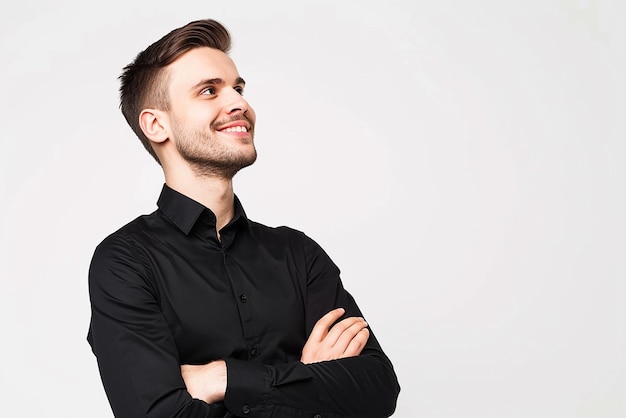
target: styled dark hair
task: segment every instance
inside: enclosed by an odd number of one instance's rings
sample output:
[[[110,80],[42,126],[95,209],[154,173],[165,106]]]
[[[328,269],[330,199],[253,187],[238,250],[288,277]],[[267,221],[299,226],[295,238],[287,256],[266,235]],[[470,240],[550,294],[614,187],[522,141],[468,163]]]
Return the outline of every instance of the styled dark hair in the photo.
[[[209,47],[228,53],[231,46],[231,38],[227,29],[217,21],[210,19],[205,19],[191,22],[170,32],[138,54],[134,60],[124,68],[122,73],[119,77],[120,83],[120,108],[127,122],[141,141],[143,145],[160,165],[160,162],[149,141],[141,129],[139,122],[139,116],[143,109],[152,108],[163,110],[169,110],[169,98],[167,88],[167,79],[164,68],[189,50],[200,47]]]

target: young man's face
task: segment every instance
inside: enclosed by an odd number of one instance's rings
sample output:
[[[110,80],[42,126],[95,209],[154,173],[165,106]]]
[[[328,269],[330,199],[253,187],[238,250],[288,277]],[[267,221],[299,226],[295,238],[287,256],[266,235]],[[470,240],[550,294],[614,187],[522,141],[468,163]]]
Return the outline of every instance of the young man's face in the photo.
[[[167,67],[170,105],[169,113],[173,139],[181,156],[197,171],[231,178],[238,170],[253,163],[257,157],[253,141],[255,117],[254,111],[242,96],[244,83],[230,57],[222,51],[205,47],[191,49]]]

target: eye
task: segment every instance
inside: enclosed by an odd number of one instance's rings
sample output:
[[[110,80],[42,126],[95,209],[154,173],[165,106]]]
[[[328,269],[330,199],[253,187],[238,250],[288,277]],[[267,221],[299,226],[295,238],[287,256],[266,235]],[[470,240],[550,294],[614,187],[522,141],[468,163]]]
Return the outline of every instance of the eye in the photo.
[[[199,93],[202,95],[214,95],[215,93],[215,88],[213,87],[208,87],[204,89]]]
[[[241,86],[238,86],[234,87],[235,90],[236,91],[242,96],[244,95],[244,88]]]

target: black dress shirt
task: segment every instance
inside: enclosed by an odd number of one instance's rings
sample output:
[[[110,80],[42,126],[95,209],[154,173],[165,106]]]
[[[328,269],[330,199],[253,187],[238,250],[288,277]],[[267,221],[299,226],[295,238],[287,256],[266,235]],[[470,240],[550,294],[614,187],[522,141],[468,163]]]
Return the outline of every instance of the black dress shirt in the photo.
[[[92,312],[88,340],[96,357],[106,394],[116,417],[289,417],[388,417],[393,413],[400,389],[392,365],[371,331],[368,343],[360,356],[305,365],[300,360],[302,348],[316,321],[335,307],[344,307],[348,316],[362,316],[357,304],[342,285],[338,269],[321,247],[301,232],[285,227],[271,228],[247,219],[239,200],[235,197],[235,217],[220,232],[221,239],[217,238],[214,214],[206,207],[164,185],[156,212],[136,219],[109,236],[96,248],[89,271],[89,288]],[[223,402],[212,404],[190,397],[181,376],[180,365],[205,363],[224,358],[227,368],[227,388]]]

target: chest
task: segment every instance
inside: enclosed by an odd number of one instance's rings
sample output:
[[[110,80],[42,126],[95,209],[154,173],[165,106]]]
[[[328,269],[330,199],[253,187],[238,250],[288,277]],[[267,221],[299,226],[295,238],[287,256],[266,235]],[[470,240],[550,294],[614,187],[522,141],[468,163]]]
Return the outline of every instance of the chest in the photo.
[[[269,362],[289,361],[299,358],[300,350],[305,340],[305,321],[304,306],[306,289],[302,266],[288,251],[273,251],[262,246],[249,246],[243,249],[223,250],[200,245],[153,255],[151,262],[156,279],[155,285],[159,304],[176,342],[182,363],[203,363],[214,359],[228,357]]]

